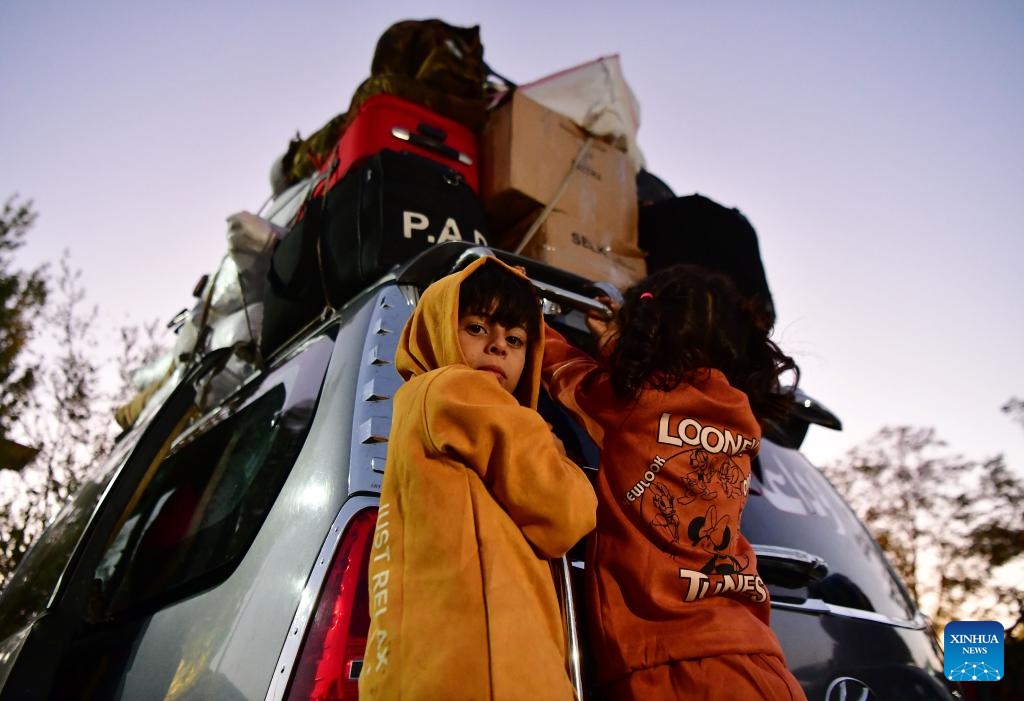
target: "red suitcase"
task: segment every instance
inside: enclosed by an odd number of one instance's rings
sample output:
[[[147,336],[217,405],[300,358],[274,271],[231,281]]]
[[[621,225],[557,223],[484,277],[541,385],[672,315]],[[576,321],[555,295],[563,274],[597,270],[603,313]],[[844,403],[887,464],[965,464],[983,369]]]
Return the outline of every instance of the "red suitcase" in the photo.
[[[435,113],[420,105],[387,93],[382,93],[366,99],[346,129],[337,146],[337,170],[330,178],[339,179],[352,167],[385,149],[400,152],[411,152],[434,160],[460,173],[473,191],[478,193],[478,150],[476,133],[468,127]]]

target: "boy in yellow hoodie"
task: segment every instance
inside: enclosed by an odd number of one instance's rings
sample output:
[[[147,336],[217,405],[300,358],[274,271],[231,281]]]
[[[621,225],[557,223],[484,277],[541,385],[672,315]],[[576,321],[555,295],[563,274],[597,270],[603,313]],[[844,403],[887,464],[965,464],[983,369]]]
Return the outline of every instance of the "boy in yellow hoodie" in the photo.
[[[536,409],[544,344],[541,308],[528,278],[494,258],[483,258],[429,286],[403,331],[396,359],[397,370],[407,382],[395,394],[393,419],[369,574],[371,623],[359,687],[361,700],[570,700],[575,696],[566,669],[566,640],[548,559],[561,556],[595,526],[596,496],[586,476],[567,456]]]

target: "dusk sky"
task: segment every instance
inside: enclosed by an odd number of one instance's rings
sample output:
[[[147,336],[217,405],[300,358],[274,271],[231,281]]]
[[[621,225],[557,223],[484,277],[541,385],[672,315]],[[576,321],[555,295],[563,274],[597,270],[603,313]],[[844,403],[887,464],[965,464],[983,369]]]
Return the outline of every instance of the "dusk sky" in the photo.
[[[458,25],[480,24],[487,62],[520,84],[607,54],[617,53],[642,110],[639,143],[650,169],[681,195],[697,192],[742,211],[757,230],[778,314],[776,340],[802,365],[804,390],[841,416],[844,432],[812,428],[805,451],[816,462],[833,461],[886,425],[933,426],[953,449],[978,460],[1003,452],[1019,474],[1024,473],[1024,429],[999,410],[1013,396],[1024,398],[1024,7],[1020,2],[585,2],[240,2],[173,2],[9,0],[0,4],[0,197],[33,198],[39,219],[17,261],[25,267],[57,259],[67,247],[104,327],[169,318],[188,305],[196,278],[215,269],[226,250],[226,216],[241,210],[258,211],[269,195],[269,169],[297,130],[305,137],[346,108],[356,86],[367,77],[377,37],[400,19],[437,17]]]

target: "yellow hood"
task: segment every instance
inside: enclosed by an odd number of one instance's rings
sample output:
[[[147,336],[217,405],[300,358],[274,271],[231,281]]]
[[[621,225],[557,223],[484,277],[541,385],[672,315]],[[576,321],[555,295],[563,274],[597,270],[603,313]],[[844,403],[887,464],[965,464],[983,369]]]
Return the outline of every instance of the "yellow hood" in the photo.
[[[461,271],[445,276],[428,287],[424,292],[412,316],[403,329],[396,357],[396,369],[405,380],[445,366],[465,363],[458,337],[459,291],[464,280],[482,265],[498,265],[527,280],[521,272],[492,257],[486,257],[475,261]],[[535,409],[538,401],[544,340],[542,315],[538,309],[540,337],[528,339],[527,357],[522,376],[513,394],[520,404]]]

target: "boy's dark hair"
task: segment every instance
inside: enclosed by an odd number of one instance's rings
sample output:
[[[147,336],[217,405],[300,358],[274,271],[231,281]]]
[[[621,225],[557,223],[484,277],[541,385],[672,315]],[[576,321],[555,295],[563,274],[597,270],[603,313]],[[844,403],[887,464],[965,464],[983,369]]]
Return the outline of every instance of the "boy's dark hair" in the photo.
[[[532,284],[526,279],[497,264],[488,263],[479,267],[462,282],[459,291],[459,315],[476,314],[487,317],[507,328],[519,326],[527,330],[528,341],[534,341],[540,338],[540,304]]]
[[[759,421],[781,419],[789,409],[799,373],[796,363],[769,338],[773,322],[755,300],[742,296],[729,277],[693,265],[677,265],[654,273],[627,291],[617,315],[617,333],[608,356],[612,387],[621,396],[632,399],[645,387],[668,391],[683,383],[697,383],[710,367],[725,373],[731,385],[745,392]],[[780,387],[779,376],[788,371],[794,372],[793,386],[785,390]]]

